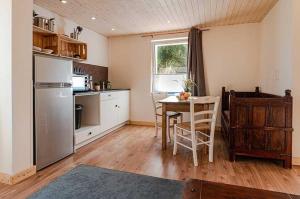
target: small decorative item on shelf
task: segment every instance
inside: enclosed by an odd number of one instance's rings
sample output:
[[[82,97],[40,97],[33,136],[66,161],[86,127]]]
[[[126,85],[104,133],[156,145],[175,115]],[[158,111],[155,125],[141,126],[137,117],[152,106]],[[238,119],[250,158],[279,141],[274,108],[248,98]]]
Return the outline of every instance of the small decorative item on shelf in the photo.
[[[74,39],[78,40],[79,36],[83,30],[84,29],[80,26],[78,26],[75,28],[74,29],[73,33],[70,34],[70,37]]]
[[[179,94],[180,95],[176,97],[180,100],[188,100],[189,98],[190,96],[191,98],[191,93],[194,86],[198,86],[190,79],[187,79],[183,81],[183,89],[184,91]]]

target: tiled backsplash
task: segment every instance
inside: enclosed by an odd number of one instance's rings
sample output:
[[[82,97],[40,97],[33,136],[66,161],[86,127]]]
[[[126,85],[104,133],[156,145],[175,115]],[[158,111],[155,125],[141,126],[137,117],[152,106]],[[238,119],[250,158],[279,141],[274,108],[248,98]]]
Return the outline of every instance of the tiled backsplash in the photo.
[[[108,68],[106,67],[94,65],[82,63],[74,62],[73,66],[75,67],[73,68],[79,68],[83,71],[85,71],[85,74],[91,75],[93,78],[93,82],[107,81],[108,79]]]

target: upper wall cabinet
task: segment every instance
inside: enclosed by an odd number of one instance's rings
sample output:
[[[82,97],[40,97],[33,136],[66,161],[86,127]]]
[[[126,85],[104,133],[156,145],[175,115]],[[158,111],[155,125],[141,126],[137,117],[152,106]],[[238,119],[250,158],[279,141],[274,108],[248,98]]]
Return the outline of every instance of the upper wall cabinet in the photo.
[[[60,35],[55,33],[51,31],[45,30],[39,27],[35,26],[33,26],[33,51],[39,53],[51,54],[52,55],[57,56],[74,59],[74,60],[83,61],[87,59],[87,44],[83,42],[71,38],[64,35]],[[54,52],[52,52],[48,50],[52,50]]]

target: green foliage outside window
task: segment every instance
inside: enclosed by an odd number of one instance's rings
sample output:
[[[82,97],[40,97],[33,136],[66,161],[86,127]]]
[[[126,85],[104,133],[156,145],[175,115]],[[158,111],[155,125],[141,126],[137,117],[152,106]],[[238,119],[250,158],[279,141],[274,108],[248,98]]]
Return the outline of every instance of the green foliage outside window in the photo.
[[[157,49],[157,73],[160,74],[171,74],[186,73],[187,71],[187,44],[178,44],[174,45],[168,45],[158,46]]]

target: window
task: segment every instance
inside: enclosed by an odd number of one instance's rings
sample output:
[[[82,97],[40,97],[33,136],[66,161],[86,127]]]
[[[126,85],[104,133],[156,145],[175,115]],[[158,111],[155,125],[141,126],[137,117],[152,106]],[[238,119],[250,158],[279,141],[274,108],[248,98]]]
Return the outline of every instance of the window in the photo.
[[[179,92],[183,91],[182,85],[183,81],[187,76],[187,53],[188,49],[187,42],[187,38],[177,38],[179,39],[160,40],[152,41],[153,51],[152,62],[153,66],[152,87],[152,92]]]

